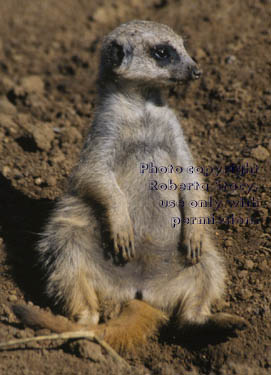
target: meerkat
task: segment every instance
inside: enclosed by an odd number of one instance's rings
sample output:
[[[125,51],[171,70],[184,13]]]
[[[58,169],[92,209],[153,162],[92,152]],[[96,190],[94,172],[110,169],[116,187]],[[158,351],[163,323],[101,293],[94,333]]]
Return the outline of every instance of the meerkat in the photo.
[[[98,100],[95,118],[87,136],[79,160],[70,177],[66,194],[59,200],[47,224],[37,249],[40,261],[45,277],[45,292],[70,320],[24,306],[15,306],[14,311],[26,324],[46,327],[58,332],[90,328],[94,330],[118,350],[129,349],[142,342],[174,315],[179,327],[191,326],[198,327],[211,323],[217,327],[236,329],[242,328],[247,324],[243,318],[225,313],[212,314],[210,309],[213,302],[223,296],[226,272],[223,258],[217,251],[208,230],[208,225],[196,220],[191,224],[185,223],[185,218],[201,218],[209,215],[206,207],[191,208],[190,201],[206,201],[206,192],[198,186],[203,183],[200,178],[188,173],[161,173],[154,166],[180,166],[184,170],[195,165],[176,114],[165,103],[164,90],[172,85],[200,78],[201,72],[184,47],[182,38],[167,26],[153,22],[136,20],[120,25],[105,38],[102,45],[98,81]],[[99,324],[99,304],[107,298],[127,304],[119,316],[105,324]],[[158,203],[162,200],[177,202],[181,200],[183,204],[165,208]],[[178,225],[172,225],[172,218],[178,218]]]

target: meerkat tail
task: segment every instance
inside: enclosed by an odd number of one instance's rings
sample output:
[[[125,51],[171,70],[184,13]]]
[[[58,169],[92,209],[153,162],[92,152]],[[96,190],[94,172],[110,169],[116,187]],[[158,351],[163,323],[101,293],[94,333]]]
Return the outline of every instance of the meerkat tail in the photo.
[[[73,323],[63,316],[55,315],[49,312],[43,310],[39,310],[33,307],[22,305],[16,305],[12,307],[14,313],[18,318],[22,322],[26,325],[35,328],[46,328],[58,333],[91,329],[98,336],[100,336],[117,351],[121,353],[126,352],[134,352],[145,343],[147,338],[155,334],[161,325],[167,322],[168,318],[163,312],[152,307],[146,303],[138,300],[131,300],[124,308],[120,315],[115,319],[113,319],[106,323],[98,325],[89,325],[85,326],[77,323]]]
[[[72,322],[63,316],[53,314],[47,311],[24,305],[13,305],[12,309],[14,313],[21,322],[28,326],[32,328],[45,328],[49,329],[54,332],[59,333],[70,331],[78,331],[84,329],[84,326]]]
[[[96,327],[96,333],[102,335],[103,339],[115,349],[118,353],[129,352],[134,352],[145,343],[147,338],[155,334],[161,325],[167,322],[168,318],[163,312],[150,306],[146,303],[138,300],[131,300],[124,308],[120,315],[115,319],[113,319],[106,324],[102,324]]]

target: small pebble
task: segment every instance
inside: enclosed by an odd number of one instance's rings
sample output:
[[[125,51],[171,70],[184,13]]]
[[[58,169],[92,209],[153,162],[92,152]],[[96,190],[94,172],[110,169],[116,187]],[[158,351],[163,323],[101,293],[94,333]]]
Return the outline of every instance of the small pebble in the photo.
[[[0,96],[0,112],[1,114],[10,115],[15,114],[17,111],[16,107],[10,102],[9,101],[6,97],[2,96],[1,98]]]
[[[2,169],[2,173],[4,177],[7,177],[8,176],[10,172],[10,168],[8,166],[4,166]]]
[[[49,151],[51,147],[51,143],[54,138],[54,133],[53,129],[50,124],[46,123],[39,123],[41,124],[36,124],[32,132],[35,141],[38,147],[43,150],[48,151]]]
[[[55,186],[57,184],[57,180],[55,176],[50,176],[47,178],[47,182],[49,186]]]
[[[34,181],[36,185],[40,185],[42,183],[42,179],[39,177],[34,180]]]
[[[21,85],[26,93],[43,93],[44,88],[44,84],[42,79],[38,76],[33,75],[33,76],[24,77],[21,81]]]
[[[244,268],[250,270],[252,270],[254,267],[254,262],[250,260],[246,260],[244,263]]]
[[[233,244],[233,240],[229,238],[229,240],[228,238],[225,242],[225,246],[227,247],[231,247]]]
[[[8,78],[7,76],[3,76],[2,78],[1,76],[1,83],[5,92],[7,92],[11,90],[14,86],[14,85],[13,81]]]
[[[269,268],[268,264],[266,260],[263,260],[258,266],[258,268],[262,271],[267,271]]]
[[[248,271],[247,270],[243,270],[239,272],[239,277],[244,278],[246,278],[248,274]]]
[[[10,295],[9,297],[8,295],[8,300],[11,302],[16,302],[18,299],[16,295]]]
[[[259,146],[253,149],[252,148],[251,154],[256,160],[261,161],[265,161],[270,155],[270,154],[267,149],[262,146],[259,145]]]
[[[239,297],[243,299],[244,300],[245,300],[249,299],[252,295],[251,291],[247,289],[243,290],[242,290],[238,293]]]
[[[231,56],[227,56],[225,59],[225,63],[227,64],[231,64],[235,62],[236,61],[236,57],[233,55],[229,55]]]
[[[50,160],[51,160],[53,164],[60,163],[62,163],[65,159],[65,155],[60,151],[55,155],[50,158]]]
[[[102,353],[101,348],[100,346],[94,343],[90,342],[86,340],[77,340],[69,343],[69,348],[71,352],[82,358],[86,358],[91,360],[94,362],[102,362],[104,361],[104,357]]]
[[[2,127],[7,131],[12,134],[15,134],[17,132],[18,128],[17,124],[15,124],[10,115],[0,113],[0,123],[1,127]]]

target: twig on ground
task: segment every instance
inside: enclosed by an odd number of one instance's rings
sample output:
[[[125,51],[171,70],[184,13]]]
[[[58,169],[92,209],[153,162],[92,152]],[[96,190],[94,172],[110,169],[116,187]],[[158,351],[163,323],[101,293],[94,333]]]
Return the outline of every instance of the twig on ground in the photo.
[[[27,343],[34,342],[49,340],[55,340],[62,339],[60,340],[79,339],[88,339],[96,342],[103,348],[119,363],[129,367],[129,364],[121,357],[117,353],[114,349],[103,340],[99,338],[91,331],[76,331],[74,332],[66,332],[58,334],[54,334],[20,339],[11,340],[6,342],[0,342],[0,350],[3,350],[12,346],[16,346]]]

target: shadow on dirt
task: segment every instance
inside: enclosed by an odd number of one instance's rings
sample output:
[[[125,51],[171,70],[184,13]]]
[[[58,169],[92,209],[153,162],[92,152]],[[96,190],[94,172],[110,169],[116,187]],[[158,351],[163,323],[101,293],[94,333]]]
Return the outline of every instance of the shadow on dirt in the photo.
[[[228,341],[230,337],[235,337],[237,336],[236,332],[232,330],[222,329],[207,326],[197,327],[190,326],[185,329],[178,329],[174,323],[171,323],[167,326],[162,328],[159,338],[161,342],[166,342],[170,345],[172,344],[179,345],[185,348],[190,351],[198,351],[205,348],[209,345],[216,345]]]
[[[9,181],[0,173],[0,209],[2,214],[0,217],[0,230],[6,246],[7,261],[11,268],[12,275],[19,287],[25,295],[26,299],[30,299],[35,303],[41,306],[46,305],[46,301],[41,295],[42,285],[40,273],[36,265],[35,244],[39,237],[38,235],[41,231],[43,225],[49,214],[50,209],[53,207],[53,202],[46,199],[35,200],[30,198],[13,188]]]

